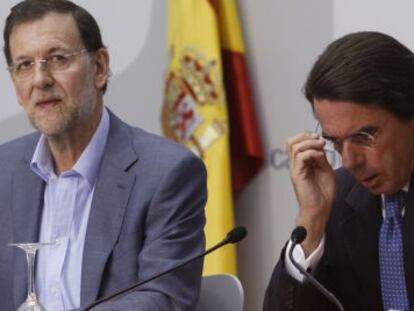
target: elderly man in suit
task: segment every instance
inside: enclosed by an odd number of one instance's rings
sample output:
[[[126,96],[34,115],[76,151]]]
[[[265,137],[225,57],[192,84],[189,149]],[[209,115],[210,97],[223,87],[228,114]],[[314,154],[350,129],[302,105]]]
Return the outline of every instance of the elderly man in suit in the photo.
[[[4,32],[4,51],[19,102],[38,132],[15,140],[0,146],[0,310],[14,310],[25,300],[27,279],[25,259],[22,252],[6,245],[12,242],[54,242],[55,244],[40,250],[36,268],[36,287],[41,301],[48,310],[65,310],[79,308],[190,258],[204,250],[204,206],[206,199],[205,169],[201,161],[184,148],[124,123],[102,104],[109,73],[109,55],[102,42],[99,28],[95,20],[86,10],[67,0],[25,0],[13,7],[6,21]],[[153,281],[117,299],[101,305],[97,310],[194,310],[200,286],[202,260],[163,277]]]
[[[305,93],[320,124],[321,133],[303,132],[289,139],[290,174],[299,204],[297,224],[306,228],[308,234],[304,241],[293,249],[295,260],[312,273],[341,301],[347,311],[374,310],[412,310],[414,306],[414,186],[413,178],[414,162],[414,54],[397,40],[385,34],[374,32],[360,32],[347,35],[331,43],[313,66],[305,85]],[[288,243],[275,269],[268,287],[264,304],[264,311],[287,310],[337,310],[335,306],[309,284],[292,264],[287,255],[293,244]],[[342,168],[334,172],[327,160],[324,149],[328,143],[342,156]]]

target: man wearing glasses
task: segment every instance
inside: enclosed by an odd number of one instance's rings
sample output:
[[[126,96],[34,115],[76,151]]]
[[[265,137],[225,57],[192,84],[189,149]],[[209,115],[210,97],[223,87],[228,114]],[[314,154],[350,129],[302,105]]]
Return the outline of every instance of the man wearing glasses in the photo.
[[[307,228],[307,238],[293,249],[294,259],[309,271],[341,301],[347,311],[356,310],[412,310],[414,306],[414,194],[413,188],[414,150],[414,54],[392,37],[377,32],[360,32],[347,35],[331,43],[314,64],[305,85],[305,95],[311,104],[316,118],[320,124],[321,133],[303,132],[289,139],[290,174],[299,205],[297,225]],[[287,255],[293,244],[289,241],[274,271],[265,296],[264,310],[337,310],[333,304],[308,283],[293,265]],[[342,157],[342,167],[335,172],[327,161],[324,148],[330,143]]]
[[[27,273],[24,254],[6,245],[13,242],[54,242],[53,246],[40,249],[36,267],[36,289],[41,302],[49,310],[67,310],[81,307],[182,262],[204,250],[204,205],[206,200],[205,171],[202,162],[186,149],[123,123],[103,105],[103,95],[107,87],[109,72],[109,54],[102,42],[99,28],[92,16],[82,8],[67,0],[25,0],[13,7],[6,21],[4,32],[4,53],[19,102],[26,112],[31,124],[39,131],[0,146],[0,310],[15,310],[25,299],[27,291]],[[200,284],[202,263],[199,261],[147,284],[113,301],[101,305],[97,310],[194,310]]]

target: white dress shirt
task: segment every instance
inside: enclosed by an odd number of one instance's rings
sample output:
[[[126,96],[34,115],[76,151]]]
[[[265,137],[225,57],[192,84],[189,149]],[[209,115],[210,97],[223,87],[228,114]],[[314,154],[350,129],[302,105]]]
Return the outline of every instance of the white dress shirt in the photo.
[[[306,270],[311,269],[309,270],[314,271],[323,256],[325,236],[324,235],[317,248],[307,257],[305,257],[305,254],[300,244],[296,245],[293,251],[293,257],[297,263],[301,266]],[[289,253],[293,243],[289,240],[286,250],[284,259],[287,273],[302,283],[304,275],[294,266],[289,257]],[[381,195],[382,201],[382,216],[385,217],[384,202],[384,195]],[[409,184],[408,184],[401,189],[408,192]],[[402,216],[404,216],[405,210],[405,206],[402,210]]]
[[[52,246],[45,246],[38,251],[36,270],[36,286],[39,299],[47,310],[68,310],[80,307],[80,295],[83,251],[87,226],[95,184],[99,171],[101,161],[104,151],[109,129],[109,114],[104,107],[100,123],[92,138],[76,163],[70,170],[63,172],[58,176],[54,172],[53,163],[46,138],[43,134],[40,138],[31,161],[31,169],[45,181],[44,199],[39,242],[57,242]]]

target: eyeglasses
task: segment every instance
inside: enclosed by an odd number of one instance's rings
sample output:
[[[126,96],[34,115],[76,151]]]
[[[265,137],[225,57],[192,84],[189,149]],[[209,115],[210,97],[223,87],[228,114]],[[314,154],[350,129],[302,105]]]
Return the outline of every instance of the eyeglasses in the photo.
[[[347,141],[352,144],[359,146],[369,147],[375,144],[376,139],[379,128],[370,126],[363,128],[353,133],[352,133],[341,139],[340,138],[332,137],[323,133],[319,121],[315,130],[326,142],[325,148],[329,150],[334,150],[341,154],[342,152],[344,142]]]
[[[85,49],[76,52],[66,53],[54,53],[41,59],[36,60],[32,59],[24,59],[11,66],[6,68],[13,76],[16,80],[23,80],[28,79],[32,77],[35,71],[35,64],[39,63],[47,70],[52,73],[62,72],[68,69],[73,62],[74,57],[89,52]]]

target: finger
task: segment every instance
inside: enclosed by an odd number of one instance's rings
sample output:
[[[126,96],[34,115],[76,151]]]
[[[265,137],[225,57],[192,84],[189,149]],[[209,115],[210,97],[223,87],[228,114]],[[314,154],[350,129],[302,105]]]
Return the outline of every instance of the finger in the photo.
[[[319,136],[317,133],[311,132],[303,132],[288,138],[287,144],[287,148],[290,154],[291,152],[292,154],[292,149],[295,145],[304,141],[311,140],[316,140],[320,137]]]
[[[295,135],[288,138],[288,142],[294,144],[301,141],[306,139],[310,139],[319,137],[319,135],[318,133],[312,132],[306,131],[308,132],[301,132]]]
[[[330,167],[329,163],[323,150],[309,149],[299,153],[297,153],[293,161],[291,161],[291,168],[295,173],[305,172],[308,170],[313,169],[320,168],[324,169]]]
[[[298,153],[306,151],[310,149],[323,150],[323,149],[325,145],[325,141],[323,138],[319,137],[318,138],[302,140],[292,145],[290,149],[290,156],[296,156]]]
[[[299,162],[304,163],[304,165],[310,165],[314,168],[320,168],[324,169],[327,168],[331,169],[331,167],[324,151],[320,151],[310,150],[300,154],[298,157]]]

